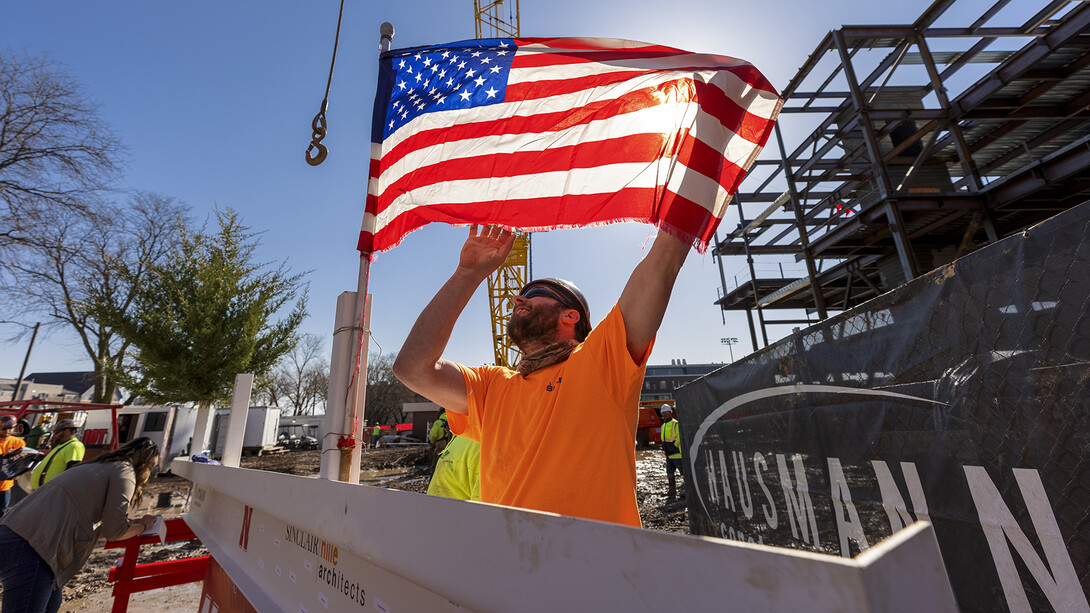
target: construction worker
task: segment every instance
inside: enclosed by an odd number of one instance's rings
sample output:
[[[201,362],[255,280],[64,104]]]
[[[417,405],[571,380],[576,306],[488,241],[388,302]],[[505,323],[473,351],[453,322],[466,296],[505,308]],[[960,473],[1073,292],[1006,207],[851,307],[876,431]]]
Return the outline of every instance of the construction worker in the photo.
[[[463,436],[453,436],[439,455],[426,494],[465,500],[480,501],[480,444]]]
[[[49,416],[43,416],[30,430],[24,438],[24,441],[28,447],[36,449],[43,445],[48,444],[48,437],[45,436],[49,432],[48,425]]]
[[[679,425],[673,414],[673,408],[667,404],[663,404],[660,409],[661,417],[663,422],[660,431],[663,448],[666,458],[666,470],[668,485],[667,500],[673,501],[677,495],[676,479],[675,472],[683,474],[681,444],[679,433]]]
[[[376,449],[378,445],[379,440],[381,431],[381,426],[376,423],[372,431],[371,440],[371,448]]]
[[[81,463],[85,454],[85,448],[82,442],[76,437],[77,427],[74,421],[70,419],[65,419],[59,421],[53,428],[51,437],[52,449],[49,453],[34,469],[31,475],[31,489],[35,490],[54,478],[66,470]]]
[[[661,231],[645,258],[636,266],[616,305],[592,331],[587,300],[573,283],[557,278],[529,282],[514,299],[506,334],[525,356],[515,369],[494,366],[466,367],[441,358],[456,322],[477,287],[506,260],[514,241],[514,233],[495,226],[472,227],[453,274],[418,317],[394,363],[394,374],[411,389],[446,408],[452,432],[481,442],[481,501],[637,526],[641,525],[636,499],[635,428],[638,421],[638,399],[647,360],[675,281],[691,245]],[[575,432],[594,432],[593,441]]]
[[[445,409],[440,408],[437,419],[433,422],[429,432],[429,442],[441,452],[453,436],[450,430],[448,419]]]
[[[433,472],[436,466],[439,457],[454,435],[451,432],[445,409],[440,408],[438,417],[432,425],[429,432],[429,442],[431,446],[431,456],[429,468],[429,472]]]
[[[0,416],[0,455],[19,449],[25,446],[25,442],[22,438],[12,435],[16,424],[16,419],[10,415]],[[11,498],[11,489],[14,485],[14,479],[0,481],[0,516],[3,516],[7,509]]]

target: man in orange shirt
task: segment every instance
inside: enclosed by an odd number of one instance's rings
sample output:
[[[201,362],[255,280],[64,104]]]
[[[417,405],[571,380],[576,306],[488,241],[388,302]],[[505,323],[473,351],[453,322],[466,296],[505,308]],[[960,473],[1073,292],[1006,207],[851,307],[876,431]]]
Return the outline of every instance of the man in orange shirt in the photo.
[[[457,319],[477,287],[505,261],[515,238],[512,233],[497,227],[471,228],[455,271],[418,318],[394,364],[395,375],[410,388],[446,408],[451,430],[481,443],[481,501],[637,526],[641,526],[635,495],[636,482],[634,444],[639,392],[647,359],[689,245],[661,231],[646,257],[637,265],[615,307],[598,326],[591,330],[588,303],[576,286],[559,278],[529,282],[515,299],[506,333],[525,355],[516,370],[494,366],[468,367],[441,358]],[[571,424],[579,423],[578,433],[593,433],[593,440],[577,435]]]
[[[16,421],[14,417],[9,415],[0,416],[0,455],[24,447],[25,443],[22,438],[17,437],[12,434]],[[6,511],[10,502],[11,494],[11,489],[14,484],[14,480],[5,480],[0,482],[0,517],[2,517]]]

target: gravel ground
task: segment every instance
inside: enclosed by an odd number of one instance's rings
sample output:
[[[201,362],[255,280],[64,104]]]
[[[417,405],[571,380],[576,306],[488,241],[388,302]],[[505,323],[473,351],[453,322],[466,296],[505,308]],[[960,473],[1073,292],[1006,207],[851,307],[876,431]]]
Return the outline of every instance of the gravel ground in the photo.
[[[665,498],[666,480],[661,450],[637,450],[637,499],[644,528],[689,534],[687,508],[684,499],[668,503]],[[421,447],[379,449],[366,453],[361,460],[361,480],[364,484],[422,493],[427,489],[428,450]],[[108,611],[112,600],[106,579],[109,569],[116,565],[121,550],[96,550],[85,567],[65,588],[61,612]],[[136,518],[146,513],[159,513],[171,518],[185,512],[190,488],[189,482],[172,474],[154,477],[146,486],[142,505],[131,514]],[[197,610],[201,594],[198,584],[147,593],[143,598],[133,597],[129,609],[153,613],[191,612]],[[241,467],[304,476],[319,473],[320,455],[319,451],[298,451],[279,454],[242,458]],[[140,563],[153,562],[207,555],[207,550],[195,541],[142,547]],[[157,509],[161,494],[170,493],[171,507]]]

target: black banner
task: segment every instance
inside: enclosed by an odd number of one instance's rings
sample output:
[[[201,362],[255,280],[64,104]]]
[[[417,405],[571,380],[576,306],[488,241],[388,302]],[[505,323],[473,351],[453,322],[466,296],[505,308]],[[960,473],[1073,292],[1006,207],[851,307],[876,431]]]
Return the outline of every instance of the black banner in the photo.
[[[965,611],[1090,611],[1090,389],[1090,206],[1083,205],[917,279],[858,308],[826,320],[678,390],[692,533],[853,557],[917,518],[932,521],[960,608]]]

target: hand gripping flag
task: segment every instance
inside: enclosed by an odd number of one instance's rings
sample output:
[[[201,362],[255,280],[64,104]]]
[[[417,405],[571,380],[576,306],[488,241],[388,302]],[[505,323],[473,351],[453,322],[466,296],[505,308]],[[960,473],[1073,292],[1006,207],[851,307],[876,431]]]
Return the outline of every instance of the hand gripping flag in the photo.
[[[705,250],[742,178],[766,142],[783,101],[757,68],[741,60],[622,40],[561,38],[557,39],[483,39],[383,53],[373,118],[369,186],[359,249],[366,253],[393,248],[410,232],[430,222],[492,224],[532,231],[630,221],[651,223]]]

